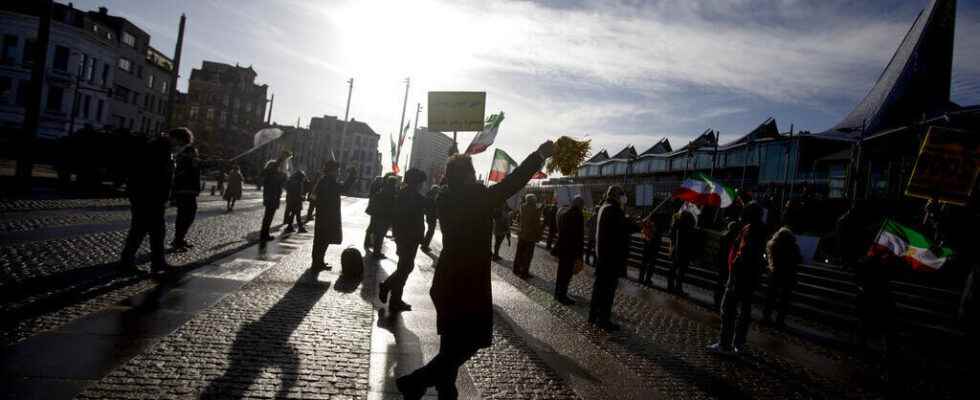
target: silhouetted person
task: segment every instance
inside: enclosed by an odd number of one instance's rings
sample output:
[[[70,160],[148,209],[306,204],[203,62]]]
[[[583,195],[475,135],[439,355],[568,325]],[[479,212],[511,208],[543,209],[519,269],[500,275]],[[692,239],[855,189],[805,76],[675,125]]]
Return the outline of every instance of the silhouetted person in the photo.
[[[402,300],[402,293],[407,280],[414,267],[414,262],[420,244],[425,238],[425,214],[428,207],[427,199],[419,193],[419,189],[426,179],[425,174],[420,170],[412,168],[406,171],[404,185],[397,193],[392,221],[392,226],[398,258],[396,271],[383,282],[379,284],[379,298],[388,304],[389,311],[396,312],[411,310],[411,306]]]
[[[227,211],[233,211],[236,202],[241,198],[242,194],[243,177],[241,173],[238,165],[233,165],[227,175],[227,186],[223,194],[223,197],[226,201]]]
[[[127,191],[131,206],[131,224],[120,260],[120,266],[130,267],[135,265],[135,255],[146,235],[150,235],[151,263],[151,271],[155,273],[164,271],[168,266],[164,256],[165,222],[164,215],[171,188],[174,170],[172,152],[178,141],[172,131],[165,134],[151,136],[146,142],[136,147],[130,156],[132,160],[128,169]]]
[[[639,279],[640,283],[647,286],[652,286],[652,279],[656,270],[656,267],[662,242],[662,235],[665,230],[665,222],[659,214],[651,214],[645,224],[643,230],[644,240],[643,258],[640,270]]]
[[[556,204],[550,203],[543,209],[544,224],[548,229],[548,234],[545,247],[550,250],[555,239],[558,230],[557,225],[557,216],[558,208]]]
[[[371,245],[374,257],[379,258],[385,258],[383,251],[384,240],[390,228],[396,212],[395,207],[395,197],[397,193],[398,178],[394,176],[390,176],[383,179],[380,191],[374,194],[369,202],[369,207],[372,207],[371,211],[373,231],[370,236],[372,240]]]
[[[317,210],[314,228],[314,240],[312,252],[312,268],[330,270],[331,266],[323,260],[329,244],[340,244],[343,240],[340,197],[343,193],[348,192],[356,181],[356,172],[353,168],[349,169],[347,177],[344,182],[338,182],[338,174],[339,164],[333,160],[328,160],[324,164],[322,177],[314,190]]]
[[[321,172],[315,172],[307,179],[306,191],[305,195],[308,202],[308,206],[306,216],[306,220],[307,222],[313,219],[315,208],[315,204],[313,192],[321,177]]]
[[[509,242],[510,233],[511,215],[509,208],[505,203],[494,212],[493,221],[494,249],[493,256],[493,260],[498,261],[502,259],[499,255],[500,248],[505,239]]]
[[[557,216],[558,240],[556,244],[558,256],[558,264],[554,296],[557,301],[567,305],[571,305],[575,302],[568,297],[568,289],[576,264],[582,261],[584,230],[585,225],[583,211],[584,201],[581,196],[575,196],[569,206],[562,209]]]
[[[595,277],[589,315],[589,322],[604,330],[611,331],[618,330],[619,326],[611,321],[611,311],[619,278],[625,274],[631,234],[641,230],[638,225],[628,220],[622,207],[623,204],[627,204],[627,198],[621,187],[614,185],[609,187],[597,218],[596,241],[596,262]]]
[[[396,384],[405,399],[414,400],[422,398],[427,388],[435,385],[441,399],[454,399],[458,396],[455,385],[458,369],[480,349],[491,346],[493,330],[493,311],[490,272],[491,256],[489,251],[492,226],[491,220],[492,212],[524,186],[554,151],[554,144],[550,141],[543,144],[502,181],[494,186],[486,187],[476,181],[471,158],[465,155],[453,155],[447,163],[446,174],[449,186],[438,197],[437,210],[441,224],[443,249],[437,262],[430,292],[437,314],[437,332],[441,335],[439,352],[428,364],[408,375],[398,378]]]
[[[668,291],[674,293],[683,294],[683,283],[686,271],[697,249],[697,241],[696,221],[694,215],[688,211],[681,209],[674,215],[671,229],[672,263],[668,277]]]
[[[378,199],[377,195],[384,185],[385,177],[375,177],[369,188],[368,204],[365,211],[366,214],[370,215],[370,220],[365,233],[364,246],[365,254],[373,246],[375,241],[374,236],[378,219],[374,215],[377,206],[376,204]]]
[[[732,255],[733,245],[740,232],[740,226],[737,221],[730,221],[719,238],[718,250],[715,255],[716,280],[713,290],[713,299],[715,308],[720,311],[722,300],[729,277],[730,256]]]
[[[776,316],[775,322],[780,325],[784,324],[785,318],[796,282],[796,272],[802,259],[795,235],[788,227],[783,227],[777,231],[769,241],[766,248],[767,254],[769,275],[766,300],[763,314],[765,322],[772,322],[771,316],[775,310]]]
[[[586,221],[585,231],[586,239],[586,246],[584,258],[586,263],[590,265],[595,265],[595,249],[596,241],[595,243],[596,224],[600,207],[601,206],[595,206]]]
[[[225,174],[219,170],[219,172],[217,175],[216,180],[216,184],[219,195],[223,195],[223,194],[225,190]]]
[[[285,162],[289,155],[283,155],[278,159],[267,162],[263,170],[261,179],[263,190],[263,204],[265,208],[260,233],[260,241],[267,241],[275,238],[269,233],[271,224],[277,209],[279,208],[283,186],[287,178],[285,173],[281,171],[281,167]]]
[[[531,260],[532,262],[535,247],[535,243],[541,239],[542,230],[541,217],[542,212],[537,201],[537,197],[533,194],[526,194],[520,210],[520,231],[518,234],[518,242],[512,266],[514,274],[524,279],[528,279],[530,275],[529,271]]]
[[[296,228],[300,233],[305,233],[306,231],[302,218],[302,210],[303,198],[306,191],[305,187],[306,183],[306,175],[300,170],[296,170],[288,179],[285,185],[286,195],[286,207],[284,211],[284,223],[286,226],[284,233],[290,233],[294,231],[293,223],[295,220]]]
[[[430,247],[431,241],[434,236],[438,221],[438,218],[435,207],[436,201],[440,188],[438,185],[433,185],[427,193],[426,198],[428,207],[426,211],[426,223],[427,229],[421,247],[423,251],[427,252],[431,251]]]
[[[898,337],[895,324],[896,310],[895,300],[889,284],[893,276],[898,260],[890,253],[886,251],[868,253],[854,262],[856,283],[858,288],[856,303],[859,321],[858,342],[861,347],[866,347],[868,338],[877,335],[881,337],[883,346],[884,358],[884,368],[882,372],[882,378],[887,381],[890,375],[898,365],[899,358]]]
[[[194,138],[190,130],[186,128],[175,128],[168,133],[177,141],[177,151],[175,155],[176,165],[172,189],[173,193],[172,197],[177,209],[177,213],[175,221],[175,234],[171,246],[175,249],[186,249],[194,246],[186,241],[186,236],[196,216],[197,206],[197,197],[201,190],[202,184],[198,160],[198,153],[193,144]]]
[[[719,341],[709,346],[709,351],[726,353],[744,351],[748,331],[751,321],[752,298],[760,279],[767,234],[765,225],[762,221],[762,209],[756,202],[751,202],[742,209],[742,228],[734,244],[729,267],[729,278],[722,303],[721,318],[721,331]]]

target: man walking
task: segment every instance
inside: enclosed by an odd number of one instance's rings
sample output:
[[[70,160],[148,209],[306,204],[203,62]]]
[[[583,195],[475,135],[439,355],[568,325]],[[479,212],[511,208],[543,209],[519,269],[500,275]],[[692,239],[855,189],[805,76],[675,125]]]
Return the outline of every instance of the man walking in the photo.
[[[480,349],[491,346],[493,330],[493,313],[490,268],[491,213],[523,187],[542,166],[546,158],[554,152],[554,142],[548,141],[543,144],[502,181],[494,186],[486,187],[477,182],[471,159],[468,155],[453,155],[447,163],[446,172],[449,186],[439,195],[437,207],[443,233],[443,249],[437,262],[430,292],[437,314],[437,332],[441,335],[439,352],[428,364],[408,375],[398,378],[396,385],[406,400],[417,400],[423,397],[427,387],[436,386],[440,399],[456,399],[458,395],[455,385],[458,369]]]
[[[508,241],[508,246],[510,246],[510,233],[511,215],[509,207],[505,204],[503,204],[494,212],[493,221],[494,249],[492,260],[497,261],[503,260],[499,255],[500,248],[505,239]]]
[[[286,193],[286,207],[284,213],[284,225],[287,225],[283,233],[290,233],[294,231],[293,223],[294,219],[299,232],[303,233],[307,232],[302,219],[302,211],[303,195],[305,191],[305,187],[306,179],[305,175],[301,170],[297,170],[290,176],[285,185]]]
[[[695,241],[697,236],[695,216],[682,208],[674,216],[671,228],[672,263],[668,277],[668,292],[683,295],[683,282],[686,271],[694,255],[696,247]]]
[[[762,208],[757,202],[751,202],[742,211],[742,228],[733,245],[729,265],[729,277],[721,308],[721,331],[719,341],[709,346],[708,351],[720,353],[740,352],[745,350],[745,344],[751,319],[752,297],[758,285],[763,262],[763,254],[766,243],[767,229],[762,220]]]
[[[420,170],[413,168],[407,171],[405,175],[405,186],[397,193],[395,202],[396,208],[392,222],[392,228],[397,249],[398,261],[396,271],[383,282],[379,283],[379,296],[382,302],[388,303],[389,312],[411,311],[411,306],[402,300],[402,292],[409,275],[414,268],[414,262],[420,244],[425,236],[424,216],[428,207],[426,198],[419,193],[419,189],[426,179],[425,174]]]
[[[172,154],[174,147],[185,140],[175,138],[183,134],[174,131],[152,137],[134,152],[127,182],[127,191],[131,206],[131,223],[119,264],[124,267],[131,267],[135,265],[135,255],[145,236],[150,235],[151,271],[155,273],[163,272],[168,267],[164,254],[165,224],[164,215],[173,177],[174,169]]]
[[[356,170],[351,168],[345,181],[341,183],[337,181],[339,165],[335,160],[329,160],[324,163],[322,177],[314,190],[317,211],[315,215],[314,238],[312,253],[312,268],[328,270],[333,268],[323,260],[329,244],[341,244],[343,239],[340,196],[351,188],[356,181]]]
[[[554,296],[555,300],[566,305],[573,305],[574,301],[569,298],[567,294],[569,285],[575,268],[575,263],[582,262],[583,246],[584,222],[583,208],[584,202],[581,196],[575,196],[569,207],[565,208],[558,214],[557,219],[558,240],[556,246],[559,258]]]
[[[589,322],[607,331],[614,331],[619,329],[619,325],[611,322],[611,311],[619,278],[625,274],[626,264],[631,234],[639,231],[640,227],[626,218],[622,205],[627,203],[627,198],[621,187],[614,185],[608,188],[605,198],[597,219],[596,246],[596,268],[589,317]]]
[[[186,128],[175,128],[169,132],[177,143],[176,162],[173,185],[173,200],[176,205],[177,211],[175,222],[175,236],[170,246],[176,250],[185,250],[194,246],[186,241],[186,236],[196,216],[197,206],[197,198],[201,189],[201,178],[198,163],[198,153],[193,144],[194,138],[190,130]]]
[[[513,262],[512,269],[515,275],[524,279],[530,278],[529,268],[534,255],[535,244],[541,239],[541,209],[538,205],[537,198],[534,194],[530,194],[525,195],[520,211],[520,230],[518,234],[518,243]]]
[[[279,208],[281,195],[284,183],[287,178],[285,173],[281,171],[281,167],[289,157],[289,153],[283,153],[279,159],[267,162],[262,173],[261,179],[263,190],[263,204],[265,208],[260,233],[260,241],[267,241],[275,239],[269,232],[271,224],[277,209]]]

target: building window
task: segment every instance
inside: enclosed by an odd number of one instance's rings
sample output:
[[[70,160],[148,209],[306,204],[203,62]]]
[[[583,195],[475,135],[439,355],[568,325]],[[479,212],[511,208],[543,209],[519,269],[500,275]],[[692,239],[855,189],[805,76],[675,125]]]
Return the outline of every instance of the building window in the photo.
[[[57,112],[61,112],[62,108],[62,104],[64,95],[64,88],[55,86],[51,86],[48,91],[47,104],[46,111]]]
[[[13,82],[11,78],[7,77],[0,77],[0,104],[7,105],[11,103],[13,96]]]
[[[132,70],[132,65],[131,61],[125,58],[120,58],[118,61],[118,67],[123,70],[127,72],[131,72]]]
[[[91,95],[84,95],[83,101],[82,104],[82,110],[81,110],[83,118],[84,118],[88,119],[90,114],[91,99]]]
[[[135,105],[139,105],[139,102],[140,96],[138,92],[133,92],[132,95],[132,104]]]
[[[129,96],[130,90],[123,86],[119,85],[115,85],[114,96],[116,99],[122,102],[129,102]]]
[[[18,41],[18,36],[8,34],[3,36],[2,51],[0,54],[0,63],[5,64],[12,64],[16,63],[16,57]]]
[[[147,88],[148,88],[152,89],[155,82],[155,77],[152,73],[148,75],[147,84]]]
[[[252,110],[252,104],[250,103],[246,103],[245,107],[245,111],[247,112],[251,112]]]
[[[110,70],[110,65],[107,63],[103,65],[103,68],[101,76],[101,82],[100,82],[103,86],[108,85],[109,76]]]
[[[166,80],[164,80],[161,85],[161,93],[166,94],[168,91],[169,82]]]
[[[91,57],[87,57],[85,66],[83,72],[83,79],[90,82],[93,81],[95,66],[95,58]]]
[[[36,40],[32,38],[28,38],[30,39],[26,39],[24,48],[22,58],[24,64],[32,64],[34,60],[36,47]]]
[[[197,116],[199,112],[199,107],[197,106],[191,106],[189,110],[189,119],[195,119]]]
[[[102,116],[104,105],[104,100],[100,99],[99,99],[97,103],[96,111],[94,117],[95,120],[100,121],[102,120]]]
[[[58,71],[67,72],[68,70],[68,64],[70,52],[68,48],[60,45],[55,45],[53,64],[52,65],[53,69]]]
[[[212,108],[208,108],[207,111],[206,119],[211,122],[214,118],[214,109]]]
[[[135,48],[136,46],[136,41],[135,37],[131,34],[127,32],[124,31],[122,34],[121,39],[123,43],[131,47]]]

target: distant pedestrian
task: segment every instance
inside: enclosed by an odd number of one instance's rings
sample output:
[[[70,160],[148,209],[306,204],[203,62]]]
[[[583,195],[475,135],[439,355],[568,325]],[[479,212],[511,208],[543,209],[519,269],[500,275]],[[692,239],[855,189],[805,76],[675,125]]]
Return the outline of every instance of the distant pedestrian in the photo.
[[[525,195],[523,204],[521,205],[520,226],[520,231],[518,234],[518,242],[512,267],[514,274],[524,279],[528,279],[530,275],[529,271],[534,252],[535,244],[541,239],[541,210],[539,206],[535,195],[530,193]]]
[[[498,255],[505,238],[509,241],[510,234],[511,216],[509,207],[505,203],[495,210],[493,217],[494,252],[492,257],[494,261],[499,261],[503,259]]]
[[[418,400],[424,396],[427,388],[435,385],[440,398],[456,399],[458,395],[455,385],[458,369],[480,349],[491,346],[493,331],[493,311],[490,268],[491,213],[509,198],[520,190],[543,165],[545,159],[554,152],[554,144],[549,141],[542,145],[499,183],[488,188],[477,182],[471,159],[465,155],[453,155],[446,164],[448,187],[439,194],[437,206],[443,238],[443,248],[436,264],[430,294],[436,310],[438,333],[441,337],[439,352],[429,363],[408,375],[398,378],[395,384],[406,400]]]
[[[762,221],[762,207],[757,203],[751,202],[742,209],[742,228],[735,242],[729,258],[729,278],[722,303],[721,320],[721,332],[718,342],[709,346],[708,351],[727,353],[744,351],[748,332],[751,321],[752,299],[759,282],[762,267],[764,263],[763,254],[765,250],[767,233],[766,226]]]
[[[543,211],[544,223],[548,230],[548,234],[546,242],[546,249],[550,250],[556,238],[558,229],[557,226],[557,216],[558,208],[555,203],[551,203],[546,205]]]
[[[306,178],[305,173],[300,170],[296,170],[288,179],[285,185],[286,195],[286,207],[284,211],[284,225],[287,225],[283,233],[290,233],[294,231],[293,222],[298,226],[295,229],[302,233],[307,232],[302,219],[302,212],[303,196],[305,192]]]
[[[397,192],[392,222],[392,226],[398,258],[396,271],[385,280],[379,284],[379,296],[382,302],[388,303],[389,312],[411,311],[411,306],[403,301],[402,296],[403,290],[407,280],[414,267],[415,258],[420,245],[425,238],[425,216],[428,206],[426,198],[419,193],[419,189],[426,179],[426,175],[419,169],[412,168],[405,172],[404,186]]]
[[[227,211],[233,211],[236,202],[241,198],[242,194],[243,177],[241,173],[238,165],[233,165],[227,175],[227,186],[223,194],[223,197],[226,201]]]
[[[601,206],[595,206],[589,214],[585,226],[585,236],[586,246],[584,258],[586,263],[593,266],[595,262],[595,250],[596,240],[595,242],[596,224],[600,207]]]
[[[736,221],[729,221],[725,230],[720,234],[718,245],[718,250],[715,255],[716,280],[713,290],[714,307],[720,311],[723,297],[729,276],[729,259],[733,244],[740,232],[740,224]]]
[[[329,160],[324,163],[321,179],[314,190],[317,212],[315,218],[313,247],[312,252],[312,268],[329,270],[333,268],[323,260],[329,244],[341,244],[343,239],[340,195],[347,193],[356,181],[356,170],[352,168],[348,170],[348,176],[344,182],[338,182],[338,174],[339,164],[333,160]]]
[[[625,274],[631,234],[640,231],[639,225],[627,219],[622,205],[628,204],[626,195],[621,187],[614,185],[608,188],[607,192],[597,218],[596,243],[596,262],[595,277],[589,315],[589,322],[604,330],[613,331],[620,329],[619,325],[612,322],[611,317],[611,311],[619,278]]]
[[[769,275],[767,293],[763,316],[765,322],[774,322],[771,318],[774,310],[776,314],[775,324],[784,325],[786,315],[796,281],[796,272],[802,260],[796,237],[790,229],[784,226],[777,231],[768,242],[766,247],[768,263],[768,271]]]
[[[306,216],[306,221],[308,222],[312,220],[314,216],[316,207],[315,197],[314,190],[319,181],[321,177],[321,173],[318,171],[312,174],[307,180],[306,191],[306,199],[309,204],[307,209]]]
[[[171,130],[169,134],[176,139],[178,146],[175,158],[176,164],[173,183],[173,192],[172,196],[177,208],[177,213],[175,221],[175,234],[171,246],[175,249],[183,251],[194,246],[186,241],[186,236],[196,216],[197,206],[197,197],[201,192],[202,183],[198,160],[198,153],[193,144],[195,138],[188,128],[176,128]]]
[[[377,223],[377,218],[373,215],[377,207],[375,204],[378,198],[376,195],[381,189],[384,183],[384,177],[375,177],[369,187],[368,200],[368,204],[365,211],[370,217],[369,223],[365,233],[365,235],[363,247],[366,254],[375,242],[374,237],[375,227]]]
[[[283,186],[287,178],[285,173],[281,171],[281,166],[285,163],[289,155],[284,153],[279,159],[267,161],[259,181],[260,181],[263,188],[263,205],[265,209],[260,232],[260,241],[267,241],[275,239],[270,233],[271,223],[277,210],[280,205]]]
[[[559,260],[558,264],[554,297],[556,301],[566,305],[573,305],[574,301],[568,297],[568,288],[577,263],[582,263],[584,228],[584,218],[583,211],[584,201],[581,196],[575,196],[569,206],[562,209],[557,218],[558,239],[556,246]]]
[[[369,201],[369,213],[371,216],[371,226],[373,229],[369,234],[374,257],[381,259],[386,258],[383,252],[384,240],[390,228],[396,212],[395,207],[395,198],[399,181],[397,176],[390,176],[383,179],[381,188],[372,197]]]
[[[668,277],[668,291],[674,293],[683,295],[683,283],[687,269],[698,247],[696,222],[694,215],[690,212],[683,209],[678,211],[674,215],[671,227],[671,250],[672,263]]]
[[[438,222],[438,217],[435,205],[440,188],[437,184],[432,186],[426,195],[426,199],[428,207],[426,211],[426,227],[427,225],[425,236],[421,245],[421,249],[425,252],[431,252],[430,245],[435,233]]]
[[[223,195],[223,194],[225,190],[225,174],[219,169],[216,179],[217,183],[217,188],[219,195]]]
[[[164,256],[165,225],[164,216],[173,178],[174,166],[172,159],[172,152],[176,146],[187,144],[182,134],[171,131],[165,134],[151,136],[145,143],[141,143],[130,156],[131,160],[128,171],[127,188],[131,209],[131,218],[129,230],[119,264],[124,267],[135,267],[135,256],[145,237],[149,235],[151,255],[151,271],[155,273],[164,272],[168,266]]]
[[[643,257],[640,270],[639,282],[646,286],[653,286],[652,279],[656,270],[656,266],[662,244],[662,237],[666,226],[666,222],[661,214],[654,213],[649,216],[644,224],[643,229],[644,242]]]

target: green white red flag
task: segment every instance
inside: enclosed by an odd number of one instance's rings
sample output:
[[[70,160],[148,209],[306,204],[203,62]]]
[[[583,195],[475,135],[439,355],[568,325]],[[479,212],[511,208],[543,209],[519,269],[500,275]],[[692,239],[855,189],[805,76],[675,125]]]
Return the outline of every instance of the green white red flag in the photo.
[[[490,172],[488,175],[488,181],[495,182],[499,182],[501,181],[514,170],[518,167],[518,163],[513,160],[507,153],[500,149],[496,149]],[[543,179],[547,177],[545,174],[539,171],[535,173],[531,179]]]
[[[484,151],[493,144],[501,123],[504,119],[504,113],[501,111],[500,113],[491,115],[487,120],[483,130],[477,134],[467,148],[464,154],[477,154]]]
[[[941,268],[942,266],[953,253],[949,248],[936,246],[923,234],[890,219],[885,219],[881,229],[869,253],[870,255],[891,254],[898,257],[910,265],[915,271],[935,271]]]
[[[725,208],[729,206],[734,202],[735,196],[734,190],[727,186],[702,174],[698,174],[694,179],[688,179],[684,180],[680,188],[676,189],[673,197],[685,201],[701,206],[713,206],[721,208]]]
[[[391,154],[392,172],[398,175],[399,171],[398,160],[398,156],[395,142],[392,136],[390,134],[389,136],[391,148]]]

